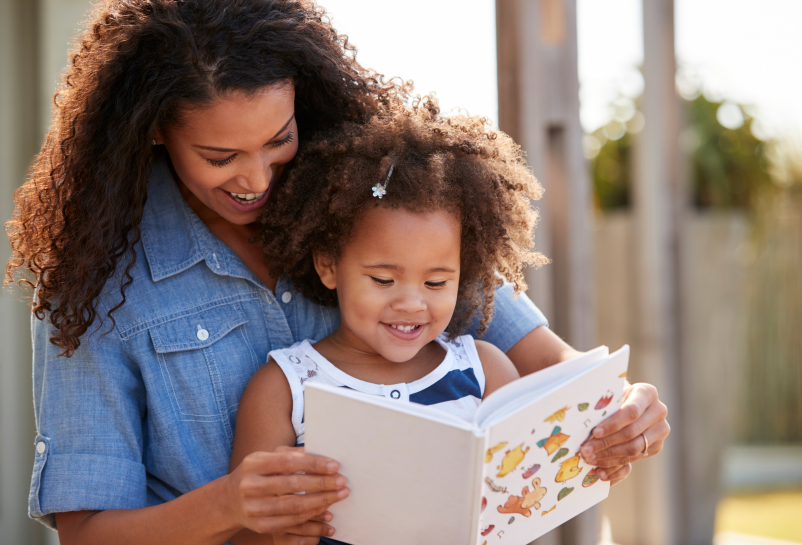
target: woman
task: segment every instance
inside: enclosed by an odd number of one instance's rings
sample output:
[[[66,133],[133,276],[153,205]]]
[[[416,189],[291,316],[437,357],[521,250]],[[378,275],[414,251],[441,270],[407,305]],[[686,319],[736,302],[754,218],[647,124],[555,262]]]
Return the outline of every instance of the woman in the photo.
[[[270,214],[270,188],[290,163],[305,136],[347,120],[359,122],[390,103],[407,99],[408,87],[383,81],[354,62],[352,47],[330,27],[322,11],[303,0],[111,0],[97,8],[74,56],[62,90],[57,95],[54,122],[26,184],[17,192],[15,216],[7,225],[12,247],[8,278],[22,266],[33,275],[34,398],[38,431],[29,506],[31,516],[58,530],[62,543],[165,543],[222,544],[245,528],[261,533],[296,527],[295,533],[316,536],[330,533],[328,506],[348,493],[335,461],[294,451],[252,454],[227,475],[237,405],[243,388],[269,352],[304,338],[323,338],[337,327],[336,310],[320,308],[300,296],[284,278],[272,278],[258,245],[251,243],[259,213]],[[593,441],[596,465],[606,468],[605,478],[617,482],[630,472],[629,462],[660,450],[669,427],[653,386],[633,385],[624,409],[605,426],[604,437]],[[496,316],[484,338],[505,350],[523,375],[557,362],[576,353],[545,327],[545,319],[525,297],[513,300],[507,287],[496,295]]]

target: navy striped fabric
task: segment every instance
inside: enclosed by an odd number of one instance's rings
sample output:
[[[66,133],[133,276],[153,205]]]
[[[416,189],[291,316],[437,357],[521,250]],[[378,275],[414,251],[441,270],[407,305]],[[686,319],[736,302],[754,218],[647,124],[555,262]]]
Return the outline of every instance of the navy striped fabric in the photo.
[[[482,395],[479,382],[472,368],[468,368],[463,370],[458,369],[454,369],[450,371],[443,377],[432,385],[425,389],[409,396],[409,401],[425,405],[432,405],[449,401],[462,399],[467,396],[473,396],[481,400]]]

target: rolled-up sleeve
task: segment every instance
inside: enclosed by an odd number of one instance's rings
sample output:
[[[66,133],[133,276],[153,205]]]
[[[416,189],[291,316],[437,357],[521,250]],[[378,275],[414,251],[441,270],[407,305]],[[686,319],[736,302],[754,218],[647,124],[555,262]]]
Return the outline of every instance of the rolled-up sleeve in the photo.
[[[544,315],[524,293],[515,295],[513,284],[505,283],[496,290],[493,318],[481,339],[493,344],[505,352],[511,348],[531,331],[541,326],[548,326],[548,321]],[[475,337],[481,319],[477,317],[469,330],[470,334]]]
[[[34,404],[37,432],[33,445],[35,460],[29,495],[29,516],[55,529],[55,513],[71,511],[146,507],[146,474],[143,462],[143,419],[145,415],[145,390],[140,372],[126,354],[121,339],[115,330],[105,335],[85,335],[80,346],[70,358],[57,356],[62,350],[48,342],[53,330],[47,319],[41,321],[32,317],[34,384]]]

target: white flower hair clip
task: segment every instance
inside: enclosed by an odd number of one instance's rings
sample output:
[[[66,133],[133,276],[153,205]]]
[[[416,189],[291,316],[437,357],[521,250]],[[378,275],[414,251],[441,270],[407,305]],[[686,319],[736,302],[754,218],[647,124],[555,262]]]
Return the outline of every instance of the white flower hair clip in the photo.
[[[394,166],[392,163],[387,176],[384,184],[378,183],[370,189],[374,190],[373,191],[373,196],[381,199],[386,193],[386,189],[393,171]]]

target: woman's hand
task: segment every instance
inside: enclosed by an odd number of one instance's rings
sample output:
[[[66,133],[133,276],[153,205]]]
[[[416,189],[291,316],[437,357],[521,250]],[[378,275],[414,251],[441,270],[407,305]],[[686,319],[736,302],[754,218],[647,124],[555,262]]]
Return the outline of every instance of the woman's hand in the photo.
[[[337,473],[340,464],[330,458],[306,454],[303,448],[278,447],[274,452],[254,452],[246,456],[236,469],[229,474],[229,505],[233,506],[232,517],[243,527],[260,534],[293,531],[305,532],[307,536],[326,536],[332,534],[334,529],[324,523],[331,520],[331,513],[326,513],[329,506],[347,497],[349,493],[345,478]],[[287,543],[305,543],[305,541],[283,541]]]
[[[586,462],[600,468],[597,472],[602,480],[609,480],[613,485],[624,479],[631,471],[631,463],[657,454],[662,450],[664,441],[670,431],[670,427],[666,419],[668,407],[659,400],[657,389],[650,384],[638,383],[633,385],[627,384],[624,389],[623,400],[620,410],[602,423],[593,430],[593,438],[581,448],[581,453]]]
[[[286,530],[282,532],[277,532],[273,533],[273,541],[275,545],[317,545],[321,536],[331,537],[334,533],[334,529],[330,526],[320,523],[330,521],[332,517],[331,513],[326,512],[310,521]]]

